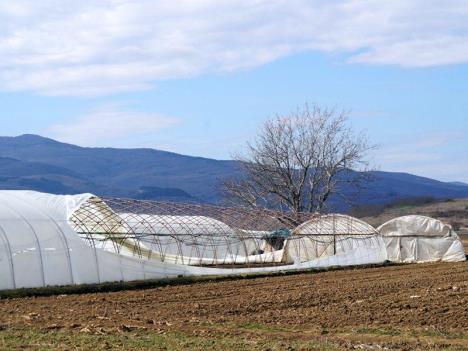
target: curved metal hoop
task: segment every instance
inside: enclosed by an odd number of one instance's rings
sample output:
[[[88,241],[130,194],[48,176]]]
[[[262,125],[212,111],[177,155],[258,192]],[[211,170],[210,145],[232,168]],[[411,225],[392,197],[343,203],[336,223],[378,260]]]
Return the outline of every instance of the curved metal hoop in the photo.
[[[307,214],[295,215],[267,210],[254,210],[242,208],[228,208],[206,205],[171,203],[125,199],[92,197],[79,208],[69,220],[75,231],[92,247],[147,260],[157,260],[165,262],[188,265],[246,267],[244,266],[289,264],[296,260],[307,261],[344,252],[352,249],[359,245],[374,245],[378,233],[373,227],[355,218],[341,215],[317,215]]]

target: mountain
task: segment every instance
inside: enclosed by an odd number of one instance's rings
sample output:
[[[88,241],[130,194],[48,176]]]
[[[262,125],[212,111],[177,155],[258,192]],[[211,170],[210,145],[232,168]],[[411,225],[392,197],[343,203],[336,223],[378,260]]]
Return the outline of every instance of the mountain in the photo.
[[[451,184],[458,185],[468,187],[468,183],[467,183],[456,181],[452,182],[449,183]]]
[[[69,144],[62,143],[35,135],[24,135],[17,137],[0,137],[0,157],[8,157],[27,162],[37,162],[73,171],[95,186],[89,187],[97,194],[116,196],[140,197],[142,192],[148,191],[147,187],[158,187],[160,192],[164,188],[181,189],[187,196],[178,195],[178,200],[185,201],[191,201],[195,198],[202,202],[216,202],[219,198],[217,191],[219,180],[229,174],[234,174],[238,172],[235,162],[229,161],[220,161],[198,157],[191,157],[168,152],[150,149],[84,148]],[[75,192],[82,192],[81,186]],[[44,174],[45,180],[50,178]],[[166,198],[167,194],[160,197]]]
[[[72,145],[35,135],[24,135],[16,137],[0,137],[0,189],[30,189],[54,193],[71,193],[90,192],[100,195],[188,202],[216,203],[220,201],[219,188],[223,178],[240,175],[238,165],[235,161],[222,161],[199,157],[192,157],[164,151],[147,149],[89,148]],[[358,202],[364,204],[375,204],[389,202],[399,198],[425,196],[431,196],[437,198],[455,198],[468,197],[468,186],[454,183],[448,183],[404,173],[372,172],[373,179],[359,195]],[[335,208],[344,209],[348,206],[335,199]]]
[[[446,182],[442,182],[428,178],[405,173],[391,172],[371,172],[373,180],[367,186],[360,196],[360,203],[387,203],[402,198],[425,197],[430,196],[436,198],[462,198],[467,197],[468,187],[463,185],[455,184]]]

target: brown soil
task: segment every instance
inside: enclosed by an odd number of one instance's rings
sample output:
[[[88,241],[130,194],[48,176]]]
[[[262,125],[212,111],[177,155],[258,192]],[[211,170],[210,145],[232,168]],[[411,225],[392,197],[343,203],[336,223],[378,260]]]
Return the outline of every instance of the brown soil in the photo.
[[[460,239],[462,242],[464,246],[466,256],[467,254],[468,256],[468,234],[462,234],[464,235],[460,235]]]
[[[146,290],[78,295],[67,295],[0,300],[0,324],[14,330],[41,329],[85,330],[102,328],[109,331],[137,329],[150,330],[184,330],[209,326],[223,326],[258,323],[270,327],[303,330],[358,327],[374,328],[379,327],[417,328],[430,327],[466,332],[468,328],[468,263],[421,264],[324,272],[314,274],[308,273],[286,276],[199,283],[180,286],[170,286]]]

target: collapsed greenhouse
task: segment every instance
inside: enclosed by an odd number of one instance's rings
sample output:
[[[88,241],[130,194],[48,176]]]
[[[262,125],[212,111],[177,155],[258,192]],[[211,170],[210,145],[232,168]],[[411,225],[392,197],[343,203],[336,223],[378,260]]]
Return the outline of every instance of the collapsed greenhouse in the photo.
[[[71,195],[54,195],[28,191],[0,191],[0,290],[21,288],[169,278],[184,276],[214,276],[264,273],[336,266],[346,266],[381,263],[388,259],[386,246],[382,236],[376,229],[358,219],[342,215],[303,215],[295,216],[267,210],[250,210],[238,208],[226,208],[204,205],[169,203],[97,197],[91,194]]]

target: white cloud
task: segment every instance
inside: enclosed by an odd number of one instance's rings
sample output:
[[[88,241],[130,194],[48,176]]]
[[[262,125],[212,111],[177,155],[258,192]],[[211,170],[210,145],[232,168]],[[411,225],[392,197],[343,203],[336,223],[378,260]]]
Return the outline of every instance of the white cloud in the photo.
[[[179,120],[175,118],[153,113],[147,113],[136,111],[130,111],[118,105],[111,105],[101,107],[82,116],[68,121],[50,126],[45,134],[57,140],[74,144],[90,146],[106,146],[110,144],[121,146],[125,146],[125,139],[130,136],[133,138],[145,135],[153,134],[161,130],[178,124]]]
[[[468,164],[460,161],[466,154],[459,142],[465,138],[463,132],[451,131],[444,132],[440,131],[423,135],[414,135],[410,137],[404,137],[396,138],[390,143],[385,143],[372,154],[373,162],[386,171],[406,172],[425,176],[446,181],[468,181]]]
[[[91,95],[147,89],[157,80],[189,77],[205,73],[229,72],[257,66],[294,53],[313,50],[332,53],[345,53],[350,63],[389,64],[416,67],[463,63],[468,62],[468,2],[464,0],[441,1],[419,0],[366,0],[237,0],[180,0],[140,1],[112,0],[95,1],[87,0],[26,0],[0,1],[0,90],[13,91],[25,90],[54,95]]]
[[[355,63],[388,64],[392,64],[410,67],[421,67],[452,64],[468,62],[468,37],[441,37],[437,38],[410,40],[405,42],[393,43],[384,46],[373,48],[361,54],[356,55],[350,58],[348,62]]]

